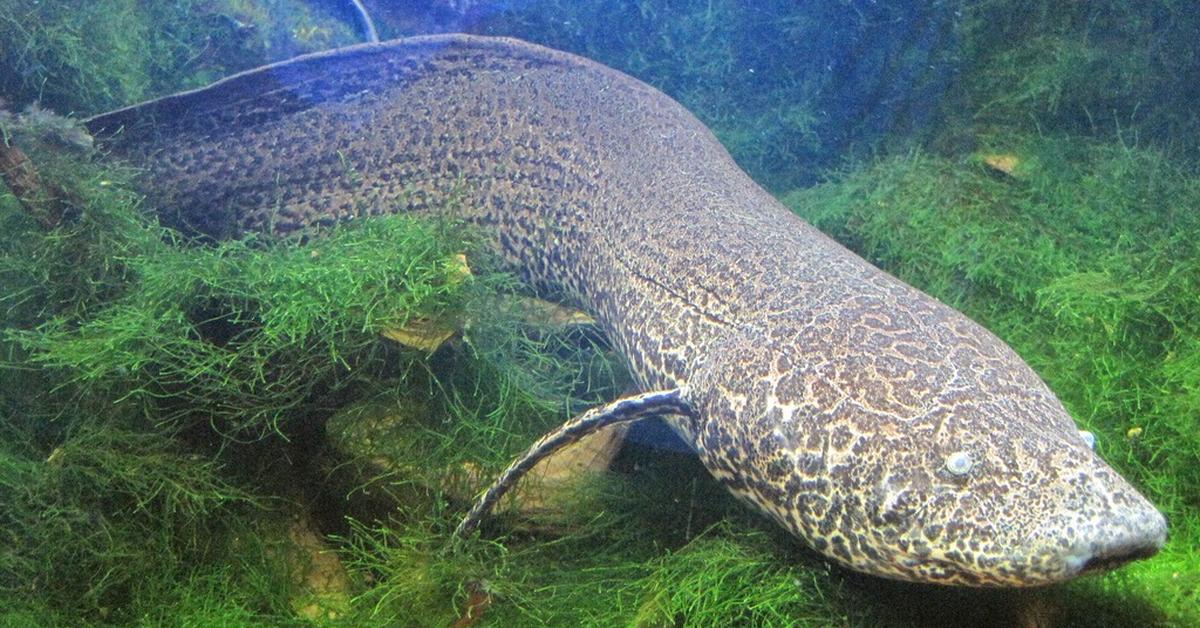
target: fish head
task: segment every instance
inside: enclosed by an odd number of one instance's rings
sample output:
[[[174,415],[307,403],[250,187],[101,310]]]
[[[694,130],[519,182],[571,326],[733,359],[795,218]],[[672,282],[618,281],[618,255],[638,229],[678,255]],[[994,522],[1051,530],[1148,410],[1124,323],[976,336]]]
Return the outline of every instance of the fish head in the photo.
[[[852,305],[821,312],[765,320],[723,340],[689,388],[698,412],[690,435],[706,467],[737,496],[767,514],[826,557],[857,571],[899,580],[967,586],[1035,586],[1061,581],[1153,555],[1166,542],[1166,521],[1150,502],[1095,453],[1092,435],[1080,431],[1062,403],[1015,352],[985,328],[911,288],[915,300],[898,309],[894,300],[857,298]]]

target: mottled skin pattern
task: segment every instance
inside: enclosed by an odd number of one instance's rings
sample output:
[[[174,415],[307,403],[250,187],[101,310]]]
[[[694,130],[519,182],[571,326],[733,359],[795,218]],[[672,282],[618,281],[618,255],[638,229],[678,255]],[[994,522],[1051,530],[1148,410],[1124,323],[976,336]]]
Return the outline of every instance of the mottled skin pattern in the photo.
[[[512,40],[457,36],[434,36],[343,49],[245,73],[206,88],[93,118],[88,127],[108,138],[106,148],[147,168],[144,183],[168,223],[221,237],[249,230],[282,232],[390,211],[423,211],[449,204],[494,235],[497,247],[534,286],[568,296],[593,313],[628,360],[642,390],[682,387],[696,413],[671,420],[719,480],[826,556],[856,570],[903,580],[971,585],[1025,586],[1052,582],[1155,553],[1165,540],[1165,519],[1093,452],[1055,396],[1006,344],[967,318],[872,266],[792,214],[744,174],[706,128],[672,99],[627,76],[577,57]]]

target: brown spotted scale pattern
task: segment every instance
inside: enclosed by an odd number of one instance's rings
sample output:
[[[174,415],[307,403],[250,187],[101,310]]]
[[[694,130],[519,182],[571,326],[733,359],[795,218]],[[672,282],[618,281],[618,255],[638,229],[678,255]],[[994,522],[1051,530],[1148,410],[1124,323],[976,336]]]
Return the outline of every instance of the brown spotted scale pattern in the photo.
[[[436,35],[333,51],[241,74],[205,88],[99,116],[88,123],[111,152],[145,167],[144,184],[168,224],[219,238],[247,231],[285,232],[396,211],[425,212],[448,206],[493,234],[496,248],[535,286],[571,298],[595,314],[645,390],[683,386],[698,418],[674,422],[716,478],[823,554],[856,570],[898,579],[981,586],[1042,584],[1151,554],[1162,544],[1166,526],[1160,514],[1091,451],[1058,401],[1033,372],[999,339],[955,311],[875,268],[791,214],[743,173],[705,127],[670,98],[629,77],[577,57],[512,40]]]

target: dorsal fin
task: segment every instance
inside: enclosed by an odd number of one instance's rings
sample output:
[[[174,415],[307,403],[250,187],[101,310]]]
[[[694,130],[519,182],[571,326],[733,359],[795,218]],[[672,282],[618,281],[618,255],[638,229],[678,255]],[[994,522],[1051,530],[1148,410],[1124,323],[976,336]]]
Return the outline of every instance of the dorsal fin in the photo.
[[[89,131],[118,153],[125,146],[144,144],[147,135],[163,141],[175,135],[215,133],[225,129],[244,131],[249,125],[270,120],[323,104],[348,100],[384,85],[400,83],[437,69],[430,61],[449,48],[459,55],[497,55],[501,57],[518,57],[540,65],[557,64],[603,72],[613,71],[575,55],[542,47],[512,38],[475,36],[462,34],[441,34],[354,45],[305,55],[238,73],[201,88],[177,93],[94,116],[84,122]]]

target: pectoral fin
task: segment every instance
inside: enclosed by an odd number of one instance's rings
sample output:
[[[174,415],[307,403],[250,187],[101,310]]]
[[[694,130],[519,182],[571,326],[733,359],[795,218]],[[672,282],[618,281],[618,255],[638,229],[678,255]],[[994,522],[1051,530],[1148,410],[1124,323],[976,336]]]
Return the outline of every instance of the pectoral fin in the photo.
[[[523,320],[531,325],[546,327],[565,328],[579,326],[595,325],[596,321],[585,312],[559,304],[531,297],[500,297],[508,302],[503,306],[515,309]],[[459,331],[461,321],[421,318],[414,318],[403,326],[388,328],[381,331],[381,335],[402,345],[430,353],[435,351]],[[467,280],[473,276],[465,254],[459,253],[446,260],[450,283],[457,284]]]
[[[457,332],[457,328],[438,321],[422,318],[413,320],[403,327],[385,329],[380,333],[385,337],[408,347],[414,348],[428,353],[432,353]]]
[[[623,397],[603,406],[592,409],[569,421],[542,437],[522,456],[512,463],[480,497],[455,530],[456,536],[465,536],[473,532],[484,516],[488,514],[497,502],[532,468],[541,460],[558,450],[598,430],[610,425],[638,420],[662,414],[693,415],[694,411],[684,399],[684,388],[676,388]]]

